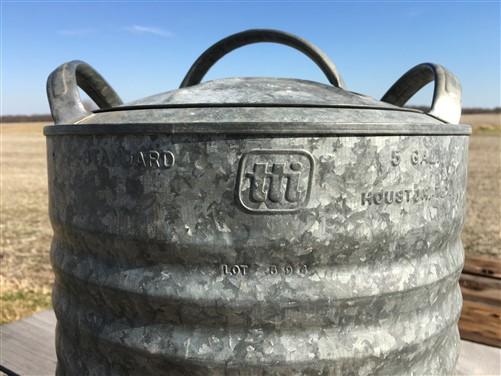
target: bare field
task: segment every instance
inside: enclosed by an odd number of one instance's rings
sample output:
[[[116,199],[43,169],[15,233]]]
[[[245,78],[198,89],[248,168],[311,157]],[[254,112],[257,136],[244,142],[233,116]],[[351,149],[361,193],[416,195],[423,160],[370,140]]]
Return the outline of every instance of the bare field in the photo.
[[[493,135],[473,135],[470,140],[469,155],[468,185],[467,189],[468,195],[466,220],[462,235],[466,255],[480,255],[501,257],[501,134]]]
[[[461,118],[461,123],[468,124],[472,125],[472,130],[474,134],[481,133],[501,133],[501,113],[480,113],[478,114],[464,114]]]
[[[9,322],[50,306],[50,290],[53,278],[49,258],[50,237],[52,232],[47,214],[47,180],[46,171],[45,140],[42,133],[43,123],[1,124],[0,197],[1,208],[0,215],[1,244],[0,259],[1,263],[0,278],[0,323]],[[467,254],[501,255],[501,135],[500,114],[476,114],[463,116],[462,123],[473,124],[475,136],[471,137],[468,191],[468,214],[463,234],[463,238]]]
[[[0,169],[1,205],[0,222],[1,236],[0,240],[1,250],[0,256],[1,264],[0,282],[1,290],[0,295],[1,309],[0,322],[12,321],[40,309],[46,308],[50,303],[50,290],[52,278],[48,253],[52,230],[48,219],[47,208],[47,186],[45,142],[42,132],[43,124],[24,123],[20,124],[1,124],[1,165]]]

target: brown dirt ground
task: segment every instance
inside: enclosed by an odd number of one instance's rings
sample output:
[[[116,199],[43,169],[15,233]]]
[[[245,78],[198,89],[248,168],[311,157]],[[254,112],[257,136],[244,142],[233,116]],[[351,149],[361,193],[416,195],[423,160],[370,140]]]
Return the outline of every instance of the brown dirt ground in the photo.
[[[47,186],[45,144],[41,123],[1,124],[0,183],[0,228],[1,232],[0,243],[1,247],[0,256],[0,323],[9,322],[50,306],[50,290],[53,277],[50,266],[49,257],[50,238],[52,232],[47,214]],[[501,123],[499,114],[476,114],[463,116],[462,122],[474,125],[474,135],[471,139],[468,190],[468,212],[463,235],[466,252],[470,255],[477,254],[501,256],[501,190]]]

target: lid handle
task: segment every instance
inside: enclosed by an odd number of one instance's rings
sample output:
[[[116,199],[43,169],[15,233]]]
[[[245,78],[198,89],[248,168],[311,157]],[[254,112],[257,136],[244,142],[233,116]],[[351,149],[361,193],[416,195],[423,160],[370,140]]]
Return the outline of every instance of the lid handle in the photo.
[[[78,89],[79,86],[100,108],[105,109],[120,105],[123,103],[119,96],[100,74],[89,65],[82,61],[74,60],[61,65],[49,75],[47,82],[47,92],[51,113],[54,120],[55,124],[71,124],[91,114],[83,105]]]
[[[300,51],[312,59],[320,68],[324,73],[331,84],[337,87],[344,88],[344,83],[336,68],[334,63],[317,47],[309,42],[301,38],[291,34],[276,30],[268,29],[252,29],[231,35],[214,44],[201,54],[191,67],[182,82],[179,88],[183,88],[199,84],[205,75],[216,62],[228,53],[240,47],[251,44],[263,42],[268,42],[286,45]]]
[[[454,75],[441,65],[429,63],[424,63],[416,66],[405,73],[386,93],[381,100],[388,103],[398,106],[403,106],[414,94],[431,81],[434,81],[434,90],[432,104],[428,114],[446,122],[455,124],[459,123],[461,114],[461,85],[458,79]]]

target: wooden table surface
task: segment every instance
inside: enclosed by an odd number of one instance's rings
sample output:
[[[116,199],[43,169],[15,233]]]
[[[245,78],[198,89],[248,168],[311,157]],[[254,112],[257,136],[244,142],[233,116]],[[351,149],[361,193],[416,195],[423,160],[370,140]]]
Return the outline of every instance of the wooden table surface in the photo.
[[[3,369],[5,375],[39,376],[54,375],[56,364],[56,358],[54,346],[54,335],[56,320],[52,310],[41,312],[22,320],[0,326],[0,375]],[[501,349],[462,340],[462,348],[457,367],[457,375],[501,375]]]

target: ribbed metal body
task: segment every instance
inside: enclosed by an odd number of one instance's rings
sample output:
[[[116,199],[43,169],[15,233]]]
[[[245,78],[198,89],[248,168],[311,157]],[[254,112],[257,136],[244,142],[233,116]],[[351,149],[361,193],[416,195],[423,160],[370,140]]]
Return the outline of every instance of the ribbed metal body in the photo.
[[[177,89],[125,104],[111,86],[89,65],[80,61],[65,62],[48,77],[47,93],[55,125],[46,127],[48,162],[50,217],[55,231],[51,254],[55,276],[53,302],[58,322],[57,334],[58,376],[159,375],[189,376],[234,375],[438,375],[453,374],[459,348],[457,322],[462,305],[458,279],[464,262],[460,234],[464,218],[469,127],[458,123],[461,112],[461,86],[456,77],[441,65],[426,63],[413,67],[391,86],[381,101],[347,90],[333,62],[317,47],[299,37],[276,30],[244,30],[223,39],[201,53]],[[272,42],[289,46],[309,56],[324,73],[330,85],[296,79],[251,77],[222,79],[200,83],[216,61],[238,47],[259,42]],[[402,107],[418,90],[434,80],[433,100],[428,112]],[[100,109],[89,113],[81,101],[79,87],[96,102]]]
[[[459,350],[457,322],[462,307],[458,279],[464,261],[460,233],[464,217],[468,135],[426,134],[390,135],[367,129],[326,135],[171,134],[144,124],[142,134],[133,126],[105,126],[100,133],[73,131],[71,126],[47,127],[50,216],[54,229],[52,261],[56,277],[53,299],[58,322],[57,337],[58,375],[435,375],[452,373]]]

